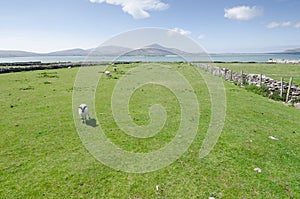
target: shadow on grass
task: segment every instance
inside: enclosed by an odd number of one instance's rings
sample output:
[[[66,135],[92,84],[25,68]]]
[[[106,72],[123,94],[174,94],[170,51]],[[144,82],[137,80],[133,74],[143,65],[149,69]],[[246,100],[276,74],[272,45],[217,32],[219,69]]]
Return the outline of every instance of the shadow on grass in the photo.
[[[95,119],[91,119],[86,121],[86,125],[93,127],[97,127],[98,125]]]

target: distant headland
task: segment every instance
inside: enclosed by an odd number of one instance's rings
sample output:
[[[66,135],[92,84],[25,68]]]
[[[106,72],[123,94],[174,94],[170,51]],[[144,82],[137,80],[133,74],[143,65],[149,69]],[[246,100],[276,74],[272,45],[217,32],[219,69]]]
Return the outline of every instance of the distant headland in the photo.
[[[95,56],[110,56],[121,55],[125,54],[128,56],[136,56],[140,55],[153,56],[157,56],[180,55],[195,55],[195,53],[191,53],[180,50],[180,49],[164,47],[164,46],[157,44],[153,44],[139,49],[134,49],[118,46],[104,46],[96,48],[87,49],[83,49],[77,48],[58,51],[47,53],[41,53],[31,52],[16,50],[0,50],[0,58],[17,57],[28,57],[51,56],[86,56],[90,55]],[[269,52],[271,53],[266,52],[265,54],[300,54],[300,48],[295,48],[293,49],[288,49],[282,52]],[[234,54],[242,54],[240,53],[231,53]],[[222,54],[227,54],[225,53],[219,53]],[[217,54],[216,52],[212,54]]]

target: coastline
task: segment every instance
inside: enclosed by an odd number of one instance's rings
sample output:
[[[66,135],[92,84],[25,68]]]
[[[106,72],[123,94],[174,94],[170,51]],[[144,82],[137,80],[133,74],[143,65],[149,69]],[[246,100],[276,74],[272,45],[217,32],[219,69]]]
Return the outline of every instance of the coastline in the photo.
[[[241,62],[260,63],[268,62],[270,60],[296,60],[300,62],[300,54],[274,53],[231,53],[215,54],[206,54],[191,56],[193,55],[187,55],[179,56],[181,55],[165,56],[143,56],[139,55],[131,56],[119,56],[115,55],[105,56],[32,56],[0,57],[0,64],[8,63],[29,62],[55,63],[60,62],[70,62],[74,63],[79,62],[113,62],[117,61],[134,62],[183,62],[181,61],[190,62],[233,62],[237,63]]]
[[[119,64],[142,63],[185,63],[189,63],[193,64],[198,63],[208,63],[215,64],[213,63],[226,64],[266,64],[270,65],[283,64],[296,65],[300,65],[300,63],[293,63],[285,62],[283,63],[266,61],[262,62],[250,61],[243,61],[245,62],[237,61],[192,61],[188,62],[184,60],[178,61],[125,61],[119,60],[121,61],[101,61],[87,62],[89,61],[81,62],[47,62],[35,61],[13,62],[6,62],[0,63],[0,74],[4,73],[19,72],[25,71],[42,70],[51,69],[70,68],[86,66],[103,65]]]

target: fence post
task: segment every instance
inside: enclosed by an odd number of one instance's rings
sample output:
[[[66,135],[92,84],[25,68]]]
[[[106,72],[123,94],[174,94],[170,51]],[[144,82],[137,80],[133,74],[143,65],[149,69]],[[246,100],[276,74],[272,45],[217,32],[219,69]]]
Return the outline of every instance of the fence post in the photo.
[[[262,83],[262,73],[260,73],[260,80],[259,84],[261,87]]]
[[[293,77],[291,77],[289,83],[288,89],[286,97],[286,103],[287,103],[289,99],[289,95],[291,87],[293,81]]]
[[[240,84],[242,87],[244,79],[243,76],[243,69],[241,72],[241,80]]]
[[[283,96],[283,87],[284,89],[283,84],[283,80],[284,82],[283,77],[281,77],[281,84],[280,95],[281,99]]]

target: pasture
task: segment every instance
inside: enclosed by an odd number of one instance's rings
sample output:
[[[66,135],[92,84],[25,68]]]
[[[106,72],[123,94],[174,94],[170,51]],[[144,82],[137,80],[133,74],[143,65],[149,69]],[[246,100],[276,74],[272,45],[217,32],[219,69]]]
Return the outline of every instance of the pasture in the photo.
[[[76,131],[72,112],[72,91],[78,68],[35,71],[4,74],[0,74],[0,108],[1,112],[0,129],[0,198],[136,198],[224,198],[300,198],[300,111],[247,91],[228,82],[223,82],[226,89],[227,107],[225,125],[219,140],[210,154],[202,159],[199,158],[199,151],[206,134],[211,115],[209,94],[204,81],[193,66],[186,64],[164,63],[173,67],[187,79],[193,88],[199,102],[200,118],[197,135],[188,150],[177,161],[158,171],[141,174],[127,173],[112,169],[97,161],[83,145]],[[141,125],[149,123],[149,105],[159,103],[165,107],[168,117],[163,130],[153,138],[141,139],[133,138],[123,133],[115,123],[111,108],[111,96],[114,86],[126,72],[138,64],[119,65],[119,72],[112,72],[112,78],[103,75],[99,82],[95,98],[95,104],[98,122],[105,131],[107,137],[117,145],[128,151],[143,153],[159,149],[172,139],[180,121],[180,108],[175,96],[163,86],[147,85],[136,90],[130,101],[129,110],[136,124]],[[267,75],[292,73],[296,82],[300,83],[300,70],[291,66],[277,68],[277,65],[251,65],[245,64],[243,70],[250,73],[258,70]],[[241,70],[242,65],[229,64],[220,66],[231,68],[236,71]],[[262,173],[255,172],[253,168],[262,168]],[[279,140],[268,139],[272,135]]]

